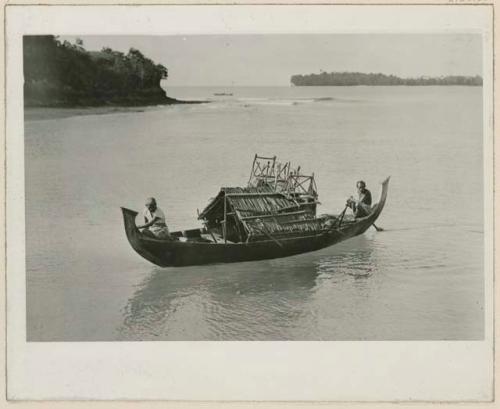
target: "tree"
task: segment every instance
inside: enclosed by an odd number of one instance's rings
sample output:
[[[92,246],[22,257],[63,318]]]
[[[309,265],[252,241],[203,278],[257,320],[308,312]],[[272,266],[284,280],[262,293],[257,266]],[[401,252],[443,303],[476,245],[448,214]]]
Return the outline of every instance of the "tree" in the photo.
[[[24,54],[25,101],[36,101],[50,105],[57,104],[76,104],[83,100],[86,105],[90,100],[94,103],[101,103],[118,98],[129,101],[145,99],[148,94],[159,102],[165,97],[165,92],[160,85],[160,81],[168,77],[168,69],[160,64],[156,64],[142,54],[139,50],[131,48],[126,55],[107,47],[103,47],[101,51],[88,52],[83,47],[83,40],[77,39],[74,45],[67,41],[61,42],[54,36],[25,36],[23,40]]]

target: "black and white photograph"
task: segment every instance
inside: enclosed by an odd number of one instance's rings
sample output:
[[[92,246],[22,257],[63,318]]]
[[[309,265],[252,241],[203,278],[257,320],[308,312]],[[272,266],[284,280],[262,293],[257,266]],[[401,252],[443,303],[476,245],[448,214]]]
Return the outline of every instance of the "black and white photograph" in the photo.
[[[491,288],[492,165],[490,124],[491,94],[491,41],[479,30],[317,30],[233,32],[141,32],[124,28],[122,32],[60,30],[22,33],[17,42],[23,65],[18,104],[22,104],[22,175],[22,205],[24,221],[23,274],[25,286],[25,342],[31,346],[58,343],[141,343],[161,340],[166,349],[187,341],[248,341],[293,343],[303,341],[331,342],[462,341],[485,342],[491,318],[486,314]]]
[[[27,341],[210,340],[472,340],[483,339],[483,201],[481,36],[472,34],[387,34],[163,36],[84,36],[71,38],[56,35],[23,37],[25,125],[27,308]]]

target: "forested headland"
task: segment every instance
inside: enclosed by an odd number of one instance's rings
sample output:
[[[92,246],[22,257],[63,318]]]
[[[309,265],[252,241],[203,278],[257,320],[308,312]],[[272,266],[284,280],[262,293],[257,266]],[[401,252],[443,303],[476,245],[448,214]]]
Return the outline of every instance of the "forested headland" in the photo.
[[[77,40],[75,45],[67,41],[60,42],[56,36],[46,35],[42,36],[23,36],[24,104],[28,107],[40,107],[44,106],[57,107],[99,106],[108,105],[131,106],[182,103],[166,96],[166,92],[160,87],[160,80],[168,78],[168,69],[162,65],[155,63],[138,50],[131,48],[127,54],[107,48],[97,52],[85,50],[82,40]]]
[[[452,76],[432,77],[402,78],[392,75],[387,75],[379,73],[339,72],[321,72],[320,74],[298,75],[291,76],[291,84],[297,86],[355,86],[359,85],[380,86],[398,86],[402,85],[409,86],[447,86],[451,85],[474,86],[482,86],[482,78],[479,76]]]

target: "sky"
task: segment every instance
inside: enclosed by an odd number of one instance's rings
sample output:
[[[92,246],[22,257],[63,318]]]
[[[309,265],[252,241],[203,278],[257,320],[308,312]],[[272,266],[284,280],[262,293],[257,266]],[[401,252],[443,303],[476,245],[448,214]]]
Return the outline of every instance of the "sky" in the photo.
[[[377,72],[405,77],[456,75],[482,75],[482,49],[481,36],[477,34],[312,34],[212,35],[164,36],[80,36],[87,50],[99,50],[106,46],[126,53],[131,47],[139,49],[144,55],[168,68],[169,76],[167,84],[171,86],[288,86],[291,75],[338,71]],[[77,37],[61,36],[60,39],[74,42]]]

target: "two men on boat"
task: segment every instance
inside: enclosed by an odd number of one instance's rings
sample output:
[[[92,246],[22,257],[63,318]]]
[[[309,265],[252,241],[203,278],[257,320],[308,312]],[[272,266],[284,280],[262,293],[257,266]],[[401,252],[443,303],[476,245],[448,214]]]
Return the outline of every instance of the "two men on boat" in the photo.
[[[351,196],[347,201],[346,205],[352,209],[354,214],[354,218],[359,218],[367,216],[370,213],[371,209],[372,200],[371,193],[366,187],[366,183],[361,180],[356,183],[358,194],[358,201]]]
[[[163,212],[157,205],[155,198],[151,197],[146,200],[145,208],[143,213],[145,224],[136,227],[143,229],[142,232],[145,235],[153,238],[166,239],[171,239],[171,237],[165,220],[165,216]]]

